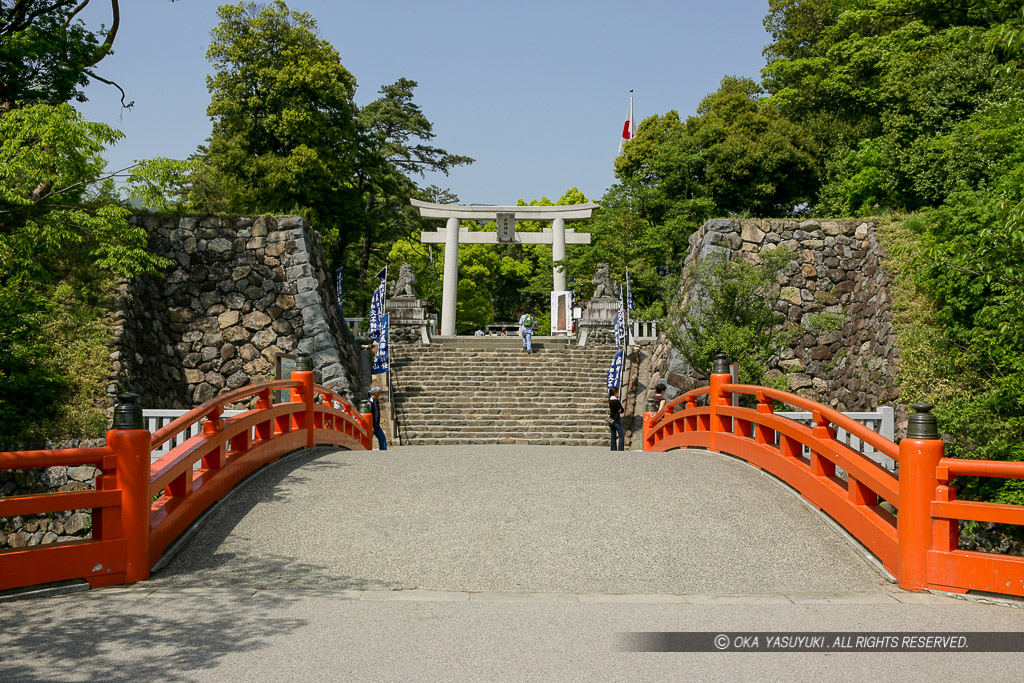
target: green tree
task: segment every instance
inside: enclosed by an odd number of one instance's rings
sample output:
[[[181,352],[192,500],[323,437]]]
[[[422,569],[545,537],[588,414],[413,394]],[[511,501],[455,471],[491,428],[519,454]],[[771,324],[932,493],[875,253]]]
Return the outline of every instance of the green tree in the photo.
[[[685,252],[688,237],[693,228],[679,226],[673,223],[656,223],[633,209],[640,201],[634,185],[619,184],[612,186],[601,201],[601,207],[581,229],[591,234],[591,244],[587,246],[568,246],[566,272],[575,279],[577,298],[588,298],[594,292],[591,280],[599,263],[608,263],[614,280],[624,285],[625,270],[629,269],[632,292],[639,311],[636,318],[662,318],[666,313],[663,303],[663,278],[658,275],[657,267],[673,264],[680,260]],[[696,226],[702,221],[694,220]]]
[[[112,189],[102,187],[104,162],[101,156],[104,147],[117,141],[121,134],[103,124],[86,122],[70,105],[34,104],[0,114],[0,442],[9,444],[55,416],[68,401],[68,390],[82,379],[61,374],[77,366],[60,363],[75,339],[55,349],[63,330],[49,331],[48,326],[64,309],[70,310],[103,286],[98,270],[125,277],[155,270],[166,262],[147,251],[146,231],[128,223],[129,211],[117,204]],[[76,287],[55,298],[58,282],[72,272]],[[75,313],[73,318],[80,339],[94,326]],[[84,388],[91,397],[95,387]]]
[[[216,73],[207,80],[212,99],[208,111],[215,125],[208,145],[200,150],[201,167],[191,176],[190,204],[212,210],[292,212],[307,216],[323,236],[330,266],[345,266],[348,309],[364,312],[373,286],[370,275],[383,267],[396,239],[409,239],[422,226],[408,199],[429,196],[433,190],[418,188],[413,178],[434,170],[446,173],[452,168],[473,161],[432,145],[433,126],[413,99],[416,82],[403,78],[381,88],[379,98],[359,110],[352,100],[357,82],[341,63],[336,49],[316,34],[316,21],[310,14],[291,11],[282,0],[266,6],[249,3],[222,6],[208,54]]]
[[[682,277],[690,283],[688,300],[682,302],[678,331],[673,341],[685,360],[699,376],[710,377],[714,355],[721,352],[738,361],[741,383],[765,384],[767,369],[789,340],[787,328],[783,326],[784,317],[775,310],[781,294],[776,280],[792,260],[792,254],[784,247],[760,254],[760,263],[712,257],[688,269]]]
[[[943,200],[935,191],[949,182],[941,176],[948,151],[939,149],[932,138],[948,134],[980,108],[1006,97],[1008,91],[997,92],[993,73],[1000,69],[997,58],[981,47],[982,36],[992,35],[991,26],[1008,27],[1020,17],[1019,3],[992,0],[955,4],[933,0],[772,0],[765,22],[775,41],[764,52],[770,61],[761,74],[772,105],[786,118],[802,126],[813,139],[824,171],[820,198],[812,203],[822,216],[878,211],[881,207],[917,209]],[[1006,53],[996,45],[991,49],[1005,57]]]
[[[94,67],[111,52],[120,26],[120,4],[118,0],[109,0],[111,22],[109,28],[89,29],[77,16],[90,5],[91,0],[8,0],[0,4],[0,103],[5,109],[37,103],[58,104],[72,100],[85,101],[83,89],[91,79],[114,86],[120,91],[122,106],[131,107],[133,103],[125,103],[125,93],[118,84],[97,74]]]
[[[131,275],[153,270],[163,261],[147,252],[145,231],[128,223],[129,211],[113,202],[109,196],[91,194],[102,177],[105,164],[101,156],[104,147],[121,139],[121,133],[103,124],[86,122],[70,105],[34,105],[0,114],[0,266],[4,273],[32,273],[38,271],[40,255],[57,253],[71,245],[83,245],[98,267],[123,275]]]
[[[316,20],[307,13],[290,11],[282,0],[269,4],[243,3],[218,7],[219,24],[212,30],[212,41],[207,53],[215,72],[206,80],[212,98],[207,111],[214,124],[207,148],[201,150],[210,174],[221,178],[206,183],[215,190],[226,187],[232,189],[232,209],[239,211],[299,212],[309,217],[319,229],[329,234],[350,213],[359,211],[359,193],[353,181],[358,155],[356,108],[352,99],[357,81],[342,64],[335,48],[317,36]]]
[[[707,153],[688,132],[676,111],[671,111],[662,116],[652,116],[642,121],[638,128],[636,137],[626,145],[624,151],[615,161],[615,171],[621,187],[613,189],[602,201],[602,206],[627,202],[630,213],[635,213],[641,220],[679,230],[692,231],[695,225],[712,216],[717,209],[704,187],[704,172],[707,162]]]
[[[813,141],[802,128],[782,116],[769,100],[763,100],[760,86],[751,79],[725,76],[718,90],[703,99],[695,116],[687,121],[687,130],[700,148],[707,150],[702,176],[704,191],[721,211],[762,217],[791,215],[814,198],[819,182],[819,170]]]
[[[362,213],[352,216],[351,228],[341,231],[359,242],[358,259],[347,259],[355,267],[357,291],[366,292],[368,274],[371,270],[371,258],[376,250],[375,269],[396,238],[408,238],[420,225],[418,214],[408,200],[413,197],[424,198],[412,177],[423,177],[427,171],[447,173],[454,167],[473,162],[472,158],[451,154],[428,143],[435,137],[432,124],[412,98],[417,82],[403,78],[380,89],[381,97],[359,110],[357,122],[361,134],[355,178],[356,188],[362,199]],[[368,296],[360,296],[360,301],[368,300]],[[427,195],[438,193],[428,190]]]

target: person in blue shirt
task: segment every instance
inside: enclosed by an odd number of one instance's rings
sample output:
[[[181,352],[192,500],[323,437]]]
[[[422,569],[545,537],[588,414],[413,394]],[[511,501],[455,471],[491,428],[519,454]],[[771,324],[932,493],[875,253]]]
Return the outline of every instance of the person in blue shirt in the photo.
[[[532,354],[532,338],[535,322],[533,316],[525,312],[519,317],[520,334],[523,340],[523,345],[524,353],[528,354]]]

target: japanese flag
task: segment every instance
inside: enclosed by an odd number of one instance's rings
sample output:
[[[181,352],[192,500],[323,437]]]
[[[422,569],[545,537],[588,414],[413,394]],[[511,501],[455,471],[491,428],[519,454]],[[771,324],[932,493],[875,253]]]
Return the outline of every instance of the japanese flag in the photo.
[[[630,99],[619,145],[618,153],[621,154],[624,148],[625,142],[635,137],[636,127],[633,116],[632,90],[630,90]]]

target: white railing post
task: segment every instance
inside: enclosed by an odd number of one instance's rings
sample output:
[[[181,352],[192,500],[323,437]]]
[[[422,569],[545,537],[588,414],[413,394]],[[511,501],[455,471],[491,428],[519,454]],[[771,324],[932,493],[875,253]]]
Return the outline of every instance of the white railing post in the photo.
[[[842,414],[858,422],[887,439],[893,442],[895,433],[894,410],[891,406],[880,406],[876,412],[843,412]],[[835,439],[847,445],[852,449],[859,452],[888,470],[893,471],[896,463],[888,457],[879,452],[871,445],[848,433],[843,429],[836,427]],[[811,418],[811,412],[781,411],[774,414],[806,424],[810,424]]]

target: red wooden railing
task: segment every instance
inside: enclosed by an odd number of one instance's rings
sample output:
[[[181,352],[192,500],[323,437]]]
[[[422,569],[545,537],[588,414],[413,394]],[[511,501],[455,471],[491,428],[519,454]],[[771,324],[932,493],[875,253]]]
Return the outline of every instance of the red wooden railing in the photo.
[[[841,413],[800,396],[765,387],[731,384],[729,372],[718,372],[711,375],[710,386],[682,394],[659,411],[644,414],[644,451],[664,451],[681,448],[701,448],[738,457],[788,483],[814,506],[830,515],[878,559],[903,589],[960,592],[975,590],[1024,596],[1024,558],[958,550],[958,520],[972,520],[1024,525],[1024,506],[958,501],[949,482],[957,475],[1024,478],[1024,464],[944,458],[944,446],[936,431],[927,438],[905,438],[897,445]],[[899,478],[868,458],[834,438],[837,426],[899,463]],[[807,426],[773,414],[774,400],[812,413],[814,426]],[[755,397],[756,408],[735,407],[731,399],[735,393]],[[880,505],[884,500],[898,511],[895,516]],[[697,406],[697,398],[707,395],[709,405]]]
[[[327,445],[357,450],[370,450],[372,430],[368,415],[359,414],[347,399],[314,384],[312,371],[295,371],[290,379],[252,385],[215,397],[152,434],[144,429],[111,429],[105,447],[0,453],[0,469],[21,469],[68,465],[95,465],[100,471],[94,490],[36,494],[0,498],[0,518],[79,509],[92,509],[92,539],[0,550],[0,590],[84,577],[93,587],[144,580],[172,542],[208,508],[254,470],[298,449]],[[149,452],[204,419],[202,435],[188,439],[151,465]],[[228,420],[220,418],[225,406],[256,395],[258,407]],[[273,391],[292,388],[290,402],[273,404]]]

